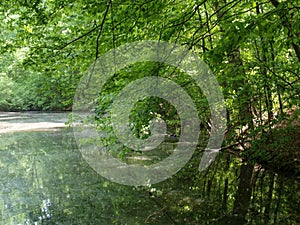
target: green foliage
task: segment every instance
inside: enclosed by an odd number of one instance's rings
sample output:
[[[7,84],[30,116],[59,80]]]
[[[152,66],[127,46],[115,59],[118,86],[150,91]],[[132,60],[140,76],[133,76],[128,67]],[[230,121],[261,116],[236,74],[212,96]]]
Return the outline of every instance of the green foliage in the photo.
[[[3,76],[0,76],[0,110],[5,110],[3,111],[9,110],[12,104],[13,96],[13,90],[15,85],[13,81],[9,78],[5,76],[1,75]]]
[[[192,50],[208,64],[218,80],[225,98],[228,117],[228,129],[226,135],[226,145],[240,143],[246,150],[241,154],[245,159],[292,173],[299,173],[299,126],[294,124],[299,115],[300,97],[300,21],[299,1],[281,0],[264,1],[244,0],[235,1],[207,0],[155,0],[115,0],[111,1],[77,0],[57,0],[17,1],[8,0],[0,2],[0,54],[0,111],[46,110],[71,110],[74,95],[78,82],[95,60],[109,50],[126,43],[144,40],[161,40],[176,43]],[[145,193],[138,188],[134,191],[102,181],[101,195],[98,189],[77,189],[78,180],[70,176],[63,177],[64,183],[70,183],[71,188],[63,186],[61,190],[64,195],[71,193],[71,199],[57,213],[58,217],[77,223],[85,224],[91,217],[95,218],[95,224],[136,224],[136,217],[132,216],[131,221],[126,217],[126,223],[120,215],[137,212],[136,205],[143,207],[146,201],[150,209],[147,215],[143,214],[140,223],[165,224],[198,224],[202,223],[217,224],[240,224],[244,223],[228,216],[234,207],[235,193],[239,193],[237,180],[234,176],[238,161],[218,160],[204,175],[195,172],[199,162],[197,152],[195,158],[170,182],[175,186],[182,183],[182,190],[172,193],[167,183],[148,188],[153,195],[151,199],[145,200]],[[98,97],[95,112],[99,131],[108,135],[100,141],[110,150],[112,155],[123,160],[136,156],[148,156],[124,147],[114,134],[109,114],[112,103],[120,91],[133,80],[148,76],[160,76],[170,79],[180,85],[191,96],[198,110],[202,125],[209,131],[210,127],[210,110],[205,96],[190,77],[174,68],[151,62],[133,64],[115,74],[105,85]],[[299,217],[288,203],[292,202],[296,206],[295,194],[283,195],[290,187],[281,180],[273,177],[276,192],[271,192],[272,176],[259,171],[252,177],[258,179],[249,213],[245,217],[249,224],[268,224],[266,220],[274,218],[269,223],[299,224]],[[150,136],[149,123],[155,116],[167,120],[168,134],[180,134],[180,119],[173,105],[160,98],[150,97],[137,102],[130,116],[131,129],[135,136],[142,139]],[[77,164],[73,169],[71,160],[77,162],[78,156],[74,156],[67,164],[58,152],[49,163],[42,148],[40,155],[34,156],[40,160],[44,178],[50,187],[66,169],[80,176],[81,185],[93,185],[100,180],[89,180],[91,171],[82,171]],[[15,152],[9,152],[0,163],[2,173],[9,168],[10,174],[3,174],[12,180],[17,176],[33,175],[32,157],[30,153],[22,155],[17,160]],[[153,154],[156,158],[150,164],[170,154],[160,147]],[[22,137],[21,145],[36,142],[40,147],[42,138],[34,138]],[[2,141],[2,149],[15,148],[18,140]],[[134,204],[126,197],[127,193],[143,195]],[[91,196],[95,196],[99,203],[110,193],[115,193],[105,204],[96,204]],[[278,202],[272,204],[273,215],[267,215],[274,193]],[[287,126],[282,126],[289,111],[295,109],[295,113],[287,121]],[[204,134],[199,144],[204,148],[208,137]],[[199,196],[200,201],[191,200],[187,194]],[[161,200],[160,205],[150,205],[151,200]],[[40,206],[36,206],[35,217],[40,215]],[[17,165],[21,166],[22,171],[13,172]],[[226,194],[226,177],[230,184]],[[107,213],[109,219],[103,218],[101,212]],[[268,185],[260,186],[267,178]],[[55,175],[48,177],[49,169]],[[177,218],[175,222],[170,221],[169,217]],[[73,217],[80,213],[79,221]],[[50,194],[58,191],[49,188]],[[221,205],[225,198],[228,204]],[[65,150],[65,139],[61,148]],[[27,189],[22,192],[28,194]]]
[[[129,42],[145,40],[162,40],[176,43],[192,50],[208,64],[220,83],[226,102],[228,118],[228,132],[226,138],[227,144],[250,142],[269,130],[280,121],[275,117],[299,106],[300,80],[300,50],[299,1],[280,1],[276,0],[259,2],[253,0],[231,1],[172,1],[147,1],[143,0],[131,1],[116,0],[112,1],[59,1],[6,1],[0,4],[1,34],[0,48],[1,56],[0,110],[70,110],[77,84],[92,63],[104,53],[113,48]],[[161,76],[175,81],[185,89],[195,102],[202,122],[209,131],[210,112],[206,99],[202,92],[188,76],[167,66],[154,63],[138,63],[118,72],[99,95],[96,111],[99,121],[99,129],[111,130],[109,119],[102,116],[108,113],[112,102],[122,88],[135,79],[148,76]],[[155,115],[167,120],[170,133],[180,134],[179,119],[173,106],[157,98],[150,98],[138,102],[130,117],[133,123],[132,130],[138,138],[146,138],[149,122]],[[114,143],[115,138],[106,144]]]
[[[296,126],[288,126],[284,128],[278,128],[274,129],[269,133],[263,133],[260,139],[253,142],[251,148],[247,152],[249,159],[255,162],[259,162],[279,172],[284,173],[291,175],[299,174],[300,170],[300,165],[298,160],[300,151],[300,141],[300,128],[297,124]]]

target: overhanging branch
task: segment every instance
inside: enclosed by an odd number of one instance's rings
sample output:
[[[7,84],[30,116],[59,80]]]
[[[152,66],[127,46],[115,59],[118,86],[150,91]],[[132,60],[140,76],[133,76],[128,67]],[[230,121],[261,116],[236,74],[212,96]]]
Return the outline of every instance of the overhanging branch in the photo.
[[[108,0],[110,1],[108,2],[106,8],[102,21],[100,25],[100,29],[96,40],[96,59],[98,59],[99,55],[99,42],[103,29],[106,18],[110,7],[112,3],[112,0]]]

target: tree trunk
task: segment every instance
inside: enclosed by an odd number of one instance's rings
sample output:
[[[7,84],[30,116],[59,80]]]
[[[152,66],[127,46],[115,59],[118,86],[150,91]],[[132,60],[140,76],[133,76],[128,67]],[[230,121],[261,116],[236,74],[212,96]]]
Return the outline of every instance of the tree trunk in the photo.
[[[248,211],[249,204],[250,204],[252,189],[252,180],[254,168],[254,166],[250,164],[244,164],[241,166],[241,170],[239,183],[237,193],[236,193],[233,211],[233,215],[237,216],[236,218],[239,223],[240,224],[244,224],[246,219],[246,215]]]
[[[280,17],[282,26],[286,27],[288,30],[288,38],[291,42],[296,55],[298,60],[299,63],[300,61],[300,45],[294,42],[296,41],[293,39],[300,36],[300,33],[293,33],[294,31],[290,22],[288,19],[286,14],[281,14],[283,13],[277,15]],[[276,0],[269,0],[276,9],[279,8],[279,5],[284,3],[281,3]]]

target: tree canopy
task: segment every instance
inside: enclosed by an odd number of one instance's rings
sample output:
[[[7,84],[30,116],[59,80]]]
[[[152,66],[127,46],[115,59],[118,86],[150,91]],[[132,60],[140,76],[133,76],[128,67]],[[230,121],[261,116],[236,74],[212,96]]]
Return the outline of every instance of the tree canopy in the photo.
[[[76,148],[73,140],[53,132],[50,137],[27,133],[7,136],[3,135],[1,144],[3,160],[0,172],[4,178],[2,201],[12,198],[13,206],[2,204],[1,214],[6,223],[13,223],[14,219],[11,214],[3,215],[7,207],[17,213],[25,207],[28,212],[18,215],[36,222],[40,217],[47,221],[46,209],[55,212],[57,221],[87,222],[90,218],[97,218],[97,223],[148,223],[197,224],[201,223],[218,224],[245,224],[246,213],[251,224],[264,224],[275,223],[299,224],[297,209],[299,192],[297,180],[289,182],[273,172],[281,172],[290,176],[300,174],[300,118],[300,0],[131,0],[8,0],[0,2],[0,30],[0,111],[71,111],[77,86],[81,79],[97,59],[110,50],[127,43],[147,40],[164,41],[177,44],[191,50],[209,66],[220,85],[225,101],[227,113],[227,129],[221,150],[240,156],[232,161],[231,154],[221,155],[203,175],[196,168],[212,128],[210,107],[204,93],[187,74],[175,68],[154,62],[144,62],[131,65],[117,72],[106,84],[96,100],[97,106],[94,110],[99,130],[109,133],[102,141],[109,149],[113,156],[129,164],[136,158],[153,157],[146,163],[154,163],[171,154],[164,145],[150,153],[134,152],[120,143],[112,131],[111,120],[107,116],[116,97],[125,86],[137,79],[154,75],[170,79],[180,85],[191,96],[198,110],[201,132],[197,149],[189,163],[171,179],[151,187],[128,187],[108,182],[98,176],[81,160],[77,151],[69,151]],[[165,142],[170,146],[176,145],[181,129],[178,113],[171,103],[159,97],[150,97],[137,102],[130,115],[134,135],[143,140],[149,136],[149,122],[157,117],[167,121],[168,138]],[[28,196],[38,196],[36,190],[56,196],[51,207],[44,207],[51,203],[43,196],[42,205],[30,213]],[[38,169],[43,172],[40,179],[51,188],[39,189]],[[72,197],[55,210],[55,204],[61,204],[60,194]],[[23,183],[25,178],[32,177],[32,183]],[[272,168],[272,172],[261,168],[257,162],[265,168]],[[41,146],[36,154],[32,153],[37,146]],[[33,145],[32,149],[23,149],[27,145]],[[52,187],[57,180],[61,186]],[[54,158],[47,158],[46,154],[53,154]],[[138,218],[138,209],[143,213]],[[172,191],[172,184],[178,190]],[[17,201],[22,197],[25,203]],[[128,222],[128,214],[133,215]],[[62,152],[68,155],[62,158]]]
[[[167,0],[137,0],[133,1],[115,0],[100,1],[48,0],[37,0],[35,1],[4,1],[0,3],[1,37],[0,110],[71,110],[74,94],[79,80],[92,63],[109,50],[126,43],[145,40],[160,40],[179,44],[195,52],[209,65],[221,86],[225,99],[228,117],[228,129],[225,140],[230,144],[239,144],[246,149],[249,141],[279,124],[299,107],[300,83],[299,67],[300,57],[300,10],[299,0],[268,0],[260,2],[252,0],[189,0],[185,1]],[[110,105],[115,95],[129,82],[141,76],[157,74],[174,80],[189,91],[201,113],[200,117],[205,127],[210,130],[210,113],[205,97],[201,91],[192,84],[188,76],[181,74],[176,77],[169,76],[168,70],[154,63],[145,64],[141,63],[118,73],[115,79],[108,84],[105,90],[99,97],[98,113],[103,114]],[[135,127],[137,134],[142,136],[141,131],[151,118],[150,110],[160,110],[161,99],[149,99],[140,103],[133,120],[137,122]],[[169,124],[173,132],[177,133],[176,113],[170,104],[164,103],[165,107],[159,113],[165,118],[176,119]]]

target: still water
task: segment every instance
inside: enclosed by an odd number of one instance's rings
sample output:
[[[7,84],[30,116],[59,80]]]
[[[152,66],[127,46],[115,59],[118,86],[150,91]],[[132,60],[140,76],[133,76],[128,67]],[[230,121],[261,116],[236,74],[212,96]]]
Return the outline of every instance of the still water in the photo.
[[[192,159],[181,171],[171,178],[161,183],[146,187],[131,187],[110,182],[93,171],[81,156],[74,139],[72,129],[63,125],[67,118],[67,113],[0,113],[0,224],[68,224],[122,225],[149,224],[157,225],[162,224],[262,224],[300,224],[300,194],[299,179],[292,177],[286,177],[264,169],[258,165],[245,164],[236,156],[220,153],[215,161],[209,169],[201,173],[197,169],[202,152],[197,149]]]

